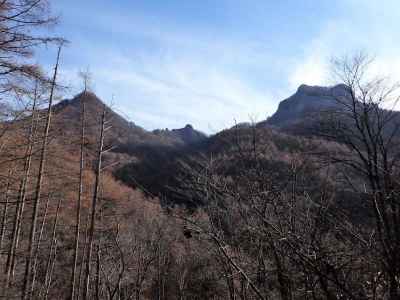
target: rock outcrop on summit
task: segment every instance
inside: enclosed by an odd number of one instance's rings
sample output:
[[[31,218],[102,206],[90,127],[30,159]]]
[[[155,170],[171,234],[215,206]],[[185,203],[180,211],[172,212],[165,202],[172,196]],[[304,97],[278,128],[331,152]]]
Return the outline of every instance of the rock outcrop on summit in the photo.
[[[331,87],[301,85],[297,90],[295,94],[280,102],[278,109],[265,123],[268,125],[272,125],[278,127],[288,127],[304,121],[304,120],[311,116],[319,113],[325,110],[334,109],[340,107],[340,103],[348,94],[348,88],[342,84]]]

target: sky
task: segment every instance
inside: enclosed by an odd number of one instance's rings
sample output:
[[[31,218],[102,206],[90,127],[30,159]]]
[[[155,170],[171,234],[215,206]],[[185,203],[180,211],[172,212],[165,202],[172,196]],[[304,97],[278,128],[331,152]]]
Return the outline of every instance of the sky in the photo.
[[[88,68],[92,74],[92,89],[104,102],[112,104],[113,108],[123,116],[148,130],[159,128],[180,128],[189,123],[199,130],[211,134],[240,122],[261,121],[275,112],[280,101],[294,93],[300,84],[319,85],[330,85],[334,83],[329,72],[329,61],[334,57],[351,54],[361,50],[375,57],[374,71],[400,79],[400,3],[395,0],[185,0],[54,0],[52,4],[53,11],[60,16],[60,24],[51,32],[64,37],[71,42],[62,52],[60,81],[71,88],[66,93],[66,97],[71,97],[83,88],[77,72]],[[52,48],[39,51],[38,59],[49,71],[54,63],[56,53]]]

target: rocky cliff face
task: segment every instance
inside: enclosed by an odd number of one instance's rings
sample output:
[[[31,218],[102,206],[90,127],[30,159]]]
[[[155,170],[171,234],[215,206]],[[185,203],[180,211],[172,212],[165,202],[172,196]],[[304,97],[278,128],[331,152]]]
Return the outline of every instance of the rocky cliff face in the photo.
[[[172,132],[180,138],[183,142],[187,144],[196,143],[206,139],[206,135],[203,133],[194,129],[191,124],[187,124],[184,128],[178,129],[173,129]]]
[[[298,89],[295,94],[281,102],[276,113],[267,120],[265,124],[281,127],[291,126],[303,120],[312,114],[317,114],[322,111],[339,107],[339,100],[345,99],[349,89],[344,85],[338,85],[331,87],[301,85]]]
[[[186,126],[182,128],[169,130],[170,129],[159,130],[161,129],[154,130],[153,133],[158,136],[173,139],[185,145],[188,145],[197,143],[203,141],[207,139],[207,135],[202,132],[195,129],[194,129],[192,125],[188,124]]]

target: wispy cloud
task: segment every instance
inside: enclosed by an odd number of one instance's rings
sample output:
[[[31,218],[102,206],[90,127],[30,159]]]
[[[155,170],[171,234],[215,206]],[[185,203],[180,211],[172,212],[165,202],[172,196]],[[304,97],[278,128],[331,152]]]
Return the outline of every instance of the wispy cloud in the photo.
[[[390,22],[399,23],[400,16],[396,9],[395,1],[387,0],[388,6],[373,1],[345,0],[327,5],[306,1],[305,6],[294,4],[257,4],[244,1],[234,2],[228,0],[211,4],[207,2],[200,4],[209,11],[199,16],[188,3],[182,16],[178,16],[175,9],[152,9],[144,10],[134,4],[126,4],[126,9],[118,5],[105,8],[93,1],[84,2],[89,6],[97,5],[95,10],[79,9],[61,0],[60,9],[64,10],[65,25],[61,27],[73,42],[64,55],[62,80],[75,87],[71,93],[75,92],[79,86],[76,72],[89,65],[94,76],[95,92],[106,101],[114,93],[116,106],[138,124],[148,129],[180,127],[189,123],[202,130],[210,132],[234,125],[234,121],[248,121],[251,115],[263,119],[274,112],[280,100],[290,94],[301,84],[330,84],[329,61],[330,57],[361,49],[365,49],[378,57],[376,72],[382,70],[400,77],[398,53],[400,49],[400,41],[393,38],[397,33],[397,26],[389,26]],[[182,8],[181,2],[173,2],[178,10]],[[318,13],[310,12],[309,7],[319,9]],[[376,11],[386,18],[375,16]]]
[[[160,127],[179,127],[191,122],[196,127],[207,132],[220,130],[233,125],[235,121],[248,121],[249,117],[257,115],[261,120],[273,112],[274,97],[267,86],[259,86],[257,82],[251,82],[245,72],[255,74],[260,71],[260,62],[273,61],[274,57],[266,51],[261,43],[254,42],[242,43],[222,38],[215,40],[206,34],[194,37],[180,31],[172,31],[164,32],[140,21],[130,22],[121,18],[113,20],[111,15],[102,15],[95,21],[100,24],[114,24],[112,28],[114,34],[120,36],[125,40],[132,39],[132,43],[126,45],[110,44],[106,41],[99,41],[95,44],[86,39],[78,39],[74,44],[79,44],[81,60],[88,59],[81,68],[89,65],[94,77],[95,91],[103,98],[109,98],[115,93],[116,104],[136,123],[148,129]],[[74,74],[78,71],[76,62],[67,64],[63,77],[65,81],[79,87],[79,81]],[[72,45],[71,56],[76,54]],[[141,22],[140,30],[135,26]],[[135,41],[144,43],[139,45]],[[72,93],[78,91],[73,88]]]
[[[399,22],[400,15],[397,1],[368,1],[353,0],[349,1],[345,1],[343,8],[346,13],[337,19],[328,20],[320,30],[319,34],[310,41],[304,48],[302,55],[297,59],[298,63],[294,66],[293,71],[289,77],[290,86],[293,88],[302,83],[314,85],[322,85],[333,84],[334,80],[330,73],[330,60],[336,57],[340,57],[344,55],[352,55],[360,51],[364,52],[370,56],[375,58],[370,70],[372,75],[378,75],[389,76],[396,80],[400,80],[400,59],[398,55],[400,48],[400,40],[395,38],[397,35],[397,27],[393,27],[394,24]]]
[[[241,120],[248,120],[250,115],[258,114],[262,120],[270,112],[268,102],[273,103],[273,97],[266,92],[262,92],[246,84],[240,79],[222,69],[214,68],[205,65],[193,64],[186,62],[172,62],[158,61],[157,66],[151,65],[155,62],[143,61],[146,67],[140,71],[135,71],[136,62],[128,62],[116,68],[110,69],[106,67],[94,70],[97,79],[102,82],[102,86],[96,88],[103,93],[111,87],[117,90],[116,97],[120,106],[130,111],[131,117],[137,124],[141,124],[147,128],[183,126],[185,122],[191,122],[199,129],[209,132],[211,127],[217,130],[233,125],[234,119]]]

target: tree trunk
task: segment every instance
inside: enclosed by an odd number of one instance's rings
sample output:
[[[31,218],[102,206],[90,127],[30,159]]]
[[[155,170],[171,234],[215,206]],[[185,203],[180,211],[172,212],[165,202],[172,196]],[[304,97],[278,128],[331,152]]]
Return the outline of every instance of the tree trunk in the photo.
[[[100,293],[99,295],[100,289],[100,248],[98,244],[97,248],[97,252],[96,267],[96,299],[99,300],[100,298]]]
[[[11,183],[12,169],[10,168],[8,175],[6,187],[3,212],[2,217],[1,229],[0,236],[0,251],[2,251],[3,245],[3,241],[4,239],[6,226],[8,214],[9,194],[10,187]]]
[[[95,226],[96,208],[98,199],[100,180],[101,174],[102,158],[104,142],[105,121],[106,113],[106,107],[104,107],[101,120],[101,124],[100,137],[97,154],[97,161],[95,183],[94,192],[93,196],[90,219],[89,238],[87,250],[86,261],[86,269],[83,298],[84,300],[88,299],[90,281],[91,261],[92,255],[93,241]]]
[[[90,215],[88,214],[86,219],[85,230],[85,235],[84,246],[82,252],[81,266],[80,267],[78,282],[78,289],[76,293],[78,295],[78,299],[79,299],[81,290],[82,282],[82,278],[84,271],[85,255],[87,247],[88,241],[88,228],[90,219]]]
[[[49,258],[47,262],[45,274],[45,285],[46,289],[45,294],[47,298],[49,286],[51,285],[52,271],[55,262],[57,250],[57,227],[59,215],[61,204],[61,196],[58,201],[57,206],[55,218],[53,225],[52,232],[51,243],[50,247]],[[53,261],[51,258],[53,254],[54,251],[54,256]]]
[[[47,144],[49,133],[50,126],[51,122],[52,110],[53,99],[56,82],[58,68],[59,64],[60,54],[62,46],[60,45],[58,49],[57,58],[53,76],[51,88],[49,101],[47,111],[47,115],[45,128],[43,138],[42,149],[39,168],[37,183],[35,191],[34,202],[34,206],[32,215],[31,220],[31,228],[29,238],[28,253],[23,282],[23,292],[22,299],[26,299],[29,298],[29,284],[31,273],[32,264],[32,260],[34,256],[34,246],[36,230],[37,219],[40,201],[41,199],[42,186],[45,168],[46,157],[47,151]]]
[[[75,238],[74,257],[72,275],[71,280],[70,295],[70,299],[72,300],[74,299],[75,289],[76,274],[78,257],[79,246],[80,228],[81,210],[81,206],[83,191],[83,182],[84,160],[84,154],[85,132],[85,109],[84,96],[81,99],[81,134],[80,157],[80,167],[79,182],[79,186],[77,206],[76,223],[75,234]],[[85,89],[86,92],[86,86]]]
[[[33,266],[32,282],[31,287],[31,295],[33,295],[36,278],[37,270],[37,263],[40,246],[42,239],[43,234],[44,226],[46,222],[47,217],[48,207],[50,201],[51,195],[49,195],[46,202],[44,214],[41,226],[39,235],[38,242],[36,246],[34,259]]]
[[[27,148],[25,154],[25,160],[23,170],[25,172],[20,184],[14,218],[11,243],[10,242],[5,271],[6,275],[6,280],[3,292],[7,290],[12,280],[14,275],[15,261],[15,253],[18,248],[20,231],[21,231],[21,224],[24,210],[26,195],[26,191],[30,174],[32,158],[34,143],[37,127],[36,113],[37,99],[37,84],[36,84],[34,93],[34,97],[32,107],[31,122],[28,137],[28,143]]]

